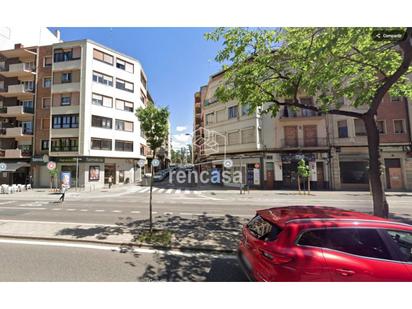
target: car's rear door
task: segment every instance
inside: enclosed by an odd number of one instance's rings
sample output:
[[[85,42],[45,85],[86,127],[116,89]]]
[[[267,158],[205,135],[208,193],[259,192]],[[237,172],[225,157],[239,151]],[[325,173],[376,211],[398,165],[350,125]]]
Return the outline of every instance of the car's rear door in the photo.
[[[388,247],[381,232],[377,229],[371,228],[329,228],[327,231],[327,244],[323,251],[324,256],[332,281],[411,281],[410,274],[404,264],[394,261],[395,257],[393,253]]]
[[[412,231],[408,230],[394,229],[383,229],[382,232],[386,238],[387,243],[390,250],[394,251],[397,256],[396,260],[404,265],[408,270],[410,274],[410,281],[412,281]]]

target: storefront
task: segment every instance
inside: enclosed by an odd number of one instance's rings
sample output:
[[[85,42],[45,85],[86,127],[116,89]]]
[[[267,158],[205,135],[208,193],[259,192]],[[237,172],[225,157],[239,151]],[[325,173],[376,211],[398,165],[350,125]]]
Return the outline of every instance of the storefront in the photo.
[[[30,162],[18,162],[2,161],[5,165],[5,169],[0,172],[0,184],[14,185],[20,184],[22,185],[31,184]]]

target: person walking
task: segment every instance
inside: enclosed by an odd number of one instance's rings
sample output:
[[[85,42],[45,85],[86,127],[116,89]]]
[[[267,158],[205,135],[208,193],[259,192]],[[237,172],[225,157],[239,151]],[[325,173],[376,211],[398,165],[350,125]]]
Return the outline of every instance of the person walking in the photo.
[[[61,185],[61,195],[59,201],[60,202],[62,202],[63,204],[65,197],[66,190],[66,186],[63,182]]]
[[[111,189],[113,181],[113,177],[111,176],[110,175],[108,179],[109,189]]]

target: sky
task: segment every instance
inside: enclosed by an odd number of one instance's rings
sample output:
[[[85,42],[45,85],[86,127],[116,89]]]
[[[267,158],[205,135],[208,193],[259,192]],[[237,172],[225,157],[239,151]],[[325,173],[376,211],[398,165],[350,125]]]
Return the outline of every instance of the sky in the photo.
[[[194,94],[203,85],[207,84],[210,75],[219,71],[222,66],[213,60],[220,47],[219,43],[204,40],[203,34],[213,30],[213,28],[72,28],[50,27],[51,30],[60,29],[62,41],[90,39],[135,58],[140,61],[148,78],[148,88],[157,106],[168,106],[171,113],[170,117],[172,136],[172,142],[175,149],[190,143],[191,137],[186,133],[191,133],[193,129],[193,116]]]

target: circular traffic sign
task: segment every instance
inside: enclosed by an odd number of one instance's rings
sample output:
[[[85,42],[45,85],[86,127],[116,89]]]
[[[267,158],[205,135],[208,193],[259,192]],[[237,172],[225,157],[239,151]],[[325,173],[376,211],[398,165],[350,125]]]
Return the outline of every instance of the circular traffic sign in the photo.
[[[54,170],[56,167],[56,163],[53,161],[49,161],[47,165],[48,170]]]
[[[7,168],[7,164],[5,163],[0,163],[0,171],[5,171]]]
[[[152,162],[152,166],[155,167],[159,166],[160,162],[158,159],[153,159]]]
[[[231,159],[228,159],[224,160],[224,167],[227,168],[231,168],[233,165],[233,161]]]
[[[137,164],[140,166],[138,167],[144,167],[145,163],[145,160],[144,159],[140,159]]]

